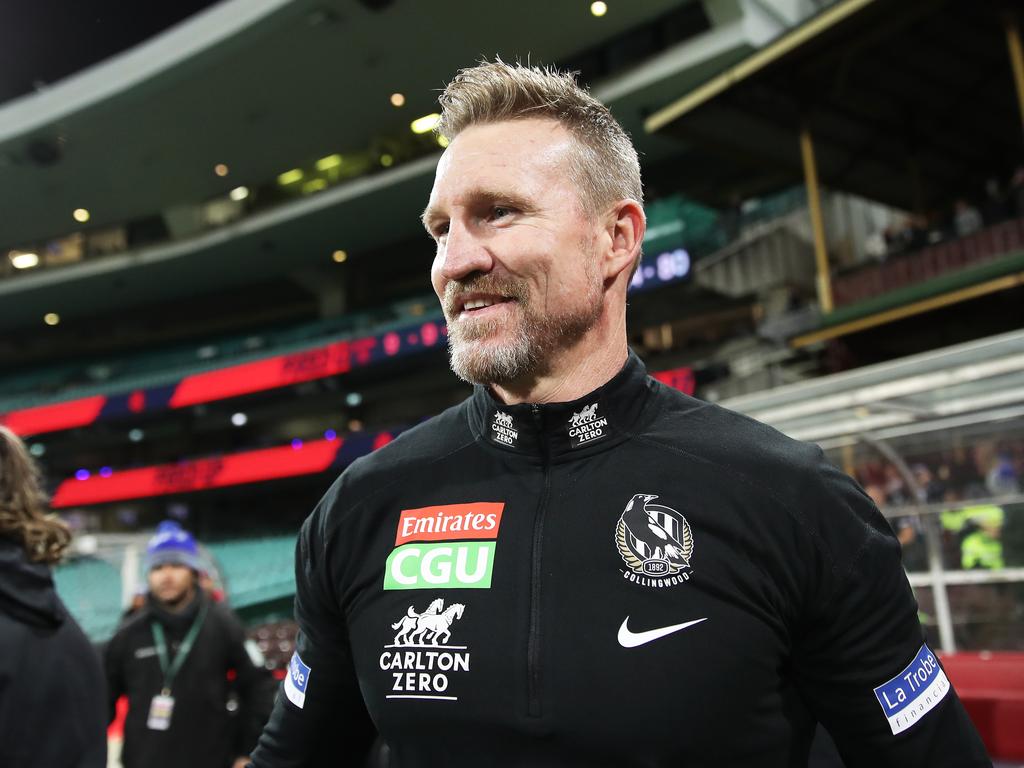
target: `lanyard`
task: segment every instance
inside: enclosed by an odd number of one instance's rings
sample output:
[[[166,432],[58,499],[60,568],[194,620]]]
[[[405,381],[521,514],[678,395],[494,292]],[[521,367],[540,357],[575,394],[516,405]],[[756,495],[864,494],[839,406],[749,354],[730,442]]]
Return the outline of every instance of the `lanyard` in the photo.
[[[173,662],[168,661],[168,649],[163,628],[159,621],[151,622],[151,629],[161,669],[164,675],[163,695],[170,695],[170,690],[173,679],[182,666],[191,649],[204,621],[209,604],[204,600],[197,617],[179,646]]]

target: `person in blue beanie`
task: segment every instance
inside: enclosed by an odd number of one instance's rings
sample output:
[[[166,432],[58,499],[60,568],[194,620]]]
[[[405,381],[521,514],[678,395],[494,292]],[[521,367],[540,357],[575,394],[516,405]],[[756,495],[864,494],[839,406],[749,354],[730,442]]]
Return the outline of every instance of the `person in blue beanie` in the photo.
[[[269,711],[272,695],[268,676],[246,646],[243,626],[227,607],[210,599],[198,585],[204,566],[194,537],[174,521],[165,521],[148,542],[144,562],[149,592],[145,605],[122,625],[106,648],[105,663],[110,697],[109,714],[113,720],[117,698],[127,694],[129,705],[121,757],[124,768],[188,766],[192,768],[221,768],[244,765]],[[229,712],[229,684],[237,694],[237,710]]]

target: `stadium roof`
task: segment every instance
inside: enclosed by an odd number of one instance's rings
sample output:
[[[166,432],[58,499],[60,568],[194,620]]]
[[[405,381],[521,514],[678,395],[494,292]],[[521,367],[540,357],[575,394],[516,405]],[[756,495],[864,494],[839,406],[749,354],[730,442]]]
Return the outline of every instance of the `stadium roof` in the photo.
[[[906,209],[928,210],[974,191],[989,174],[1005,176],[1020,159],[1021,132],[1002,14],[1010,12],[1011,3],[979,3],[968,0],[842,0],[658,110],[644,124],[649,132],[677,137],[715,160],[707,172],[683,176],[682,190],[704,201],[721,203],[758,194],[803,179],[798,133],[806,125],[813,139],[821,183]]]

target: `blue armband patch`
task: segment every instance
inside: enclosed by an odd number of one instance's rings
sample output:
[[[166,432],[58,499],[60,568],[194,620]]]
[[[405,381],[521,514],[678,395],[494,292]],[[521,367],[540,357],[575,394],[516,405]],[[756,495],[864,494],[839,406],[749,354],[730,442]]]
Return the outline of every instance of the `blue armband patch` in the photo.
[[[284,691],[288,699],[299,708],[303,708],[311,670],[302,660],[297,651],[295,651],[289,663],[288,672],[284,685]]]
[[[874,689],[875,695],[882,708],[893,734],[898,734],[913,726],[942,700],[950,689],[950,684],[937,659],[926,645],[922,646],[916,657],[895,677]]]

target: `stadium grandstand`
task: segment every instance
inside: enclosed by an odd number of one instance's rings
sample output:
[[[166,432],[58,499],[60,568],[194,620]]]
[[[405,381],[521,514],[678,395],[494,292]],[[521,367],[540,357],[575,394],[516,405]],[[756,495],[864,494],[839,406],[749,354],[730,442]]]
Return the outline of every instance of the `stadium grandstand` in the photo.
[[[434,247],[419,221],[444,144],[435,134],[437,94],[456,71],[486,56],[572,69],[630,133],[642,157],[648,224],[643,256],[630,288],[629,342],[658,379],[700,399],[717,402],[819,446],[872,496],[896,531],[924,625],[995,761],[1024,765],[1024,328],[1024,12],[1019,3],[960,0],[668,0],[516,3],[496,21],[494,5],[446,0],[190,0],[124,17],[123,3],[42,1],[0,11],[0,251],[0,421],[22,437],[43,469],[52,506],[75,532],[71,556],[54,570],[58,592],[93,642],[105,644],[146,584],[141,564],[147,541],[161,520],[177,520],[200,540],[211,589],[241,616],[268,669],[282,678],[294,645],[294,552],[298,527],[343,468],[469,394],[448,368],[445,322],[427,279]]]

